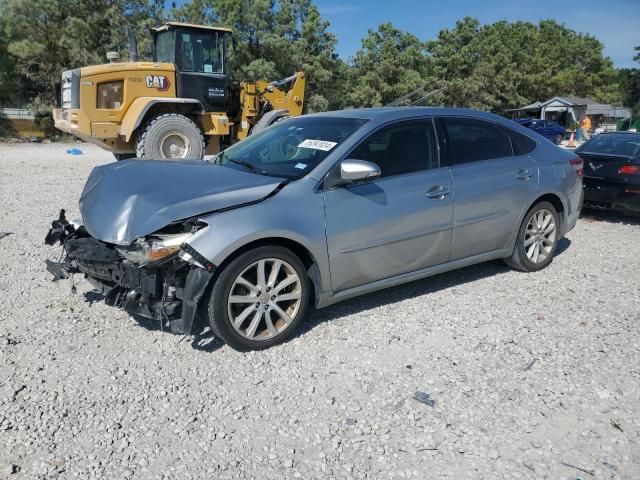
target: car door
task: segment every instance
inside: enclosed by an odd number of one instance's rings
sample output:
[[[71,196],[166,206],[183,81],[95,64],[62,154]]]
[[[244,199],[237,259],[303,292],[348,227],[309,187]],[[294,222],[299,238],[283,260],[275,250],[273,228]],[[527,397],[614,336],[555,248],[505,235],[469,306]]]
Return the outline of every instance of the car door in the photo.
[[[541,120],[539,124],[539,130],[537,130],[539,134],[552,141],[554,140],[557,133],[554,127],[550,121]]]
[[[454,207],[454,224],[451,260],[456,260],[501,249],[506,246],[515,229],[523,209],[534,197],[538,188],[538,166],[528,154],[520,151],[515,156],[510,135],[515,137],[521,134],[492,122],[470,118],[456,118],[448,117],[441,120],[446,135],[445,140],[452,171],[455,192]],[[536,143],[525,137],[534,147]]]
[[[346,158],[375,162],[381,168],[381,176],[372,181],[324,190],[327,241],[333,291],[338,291],[446,262],[451,248],[453,210],[453,187],[450,167],[440,165],[439,150],[434,123],[429,119],[417,119],[386,126],[373,133],[353,150]]]

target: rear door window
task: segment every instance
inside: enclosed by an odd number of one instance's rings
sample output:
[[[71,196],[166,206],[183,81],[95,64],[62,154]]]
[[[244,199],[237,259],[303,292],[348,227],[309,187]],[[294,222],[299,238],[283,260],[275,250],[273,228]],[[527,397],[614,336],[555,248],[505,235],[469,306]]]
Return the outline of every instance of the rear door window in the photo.
[[[513,156],[512,146],[509,137],[503,128],[497,124],[481,120],[469,118],[452,118],[444,117],[443,122],[447,136],[449,154],[454,164],[460,164]]]

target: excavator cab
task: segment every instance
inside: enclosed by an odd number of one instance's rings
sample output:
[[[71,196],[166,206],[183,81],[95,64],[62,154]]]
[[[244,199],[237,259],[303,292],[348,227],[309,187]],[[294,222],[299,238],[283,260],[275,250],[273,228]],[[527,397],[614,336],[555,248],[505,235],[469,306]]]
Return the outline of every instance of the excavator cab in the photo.
[[[157,63],[173,63],[176,68],[176,97],[198,99],[207,112],[226,112],[230,110],[231,84],[226,57],[228,40],[231,35],[231,30],[223,27],[213,27],[174,22],[169,22],[151,29],[153,36],[153,61]],[[158,82],[168,82],[167,77],[161,77]],[[168,89],[170,85],[159,85],[160,89],[164,88]]]

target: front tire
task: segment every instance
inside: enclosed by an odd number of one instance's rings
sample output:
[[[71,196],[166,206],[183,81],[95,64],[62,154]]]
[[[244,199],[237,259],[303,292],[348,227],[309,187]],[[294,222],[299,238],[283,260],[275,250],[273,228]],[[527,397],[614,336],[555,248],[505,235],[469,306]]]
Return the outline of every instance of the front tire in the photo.
[[[560,227],[559,216],[553,205],[548,202],[539,202],[528,211],[519,229],[512,257],[504,260],[508,265],[515,269],[529,272],[541,270],[551,263],[556,250],[560,234]]]
[[[205,147],[203,135],[199,127],[190,119],[182,115],[173,113],[168,113],[156,116],[146,123],[139,135],[136,147],[137,157],[145,159],[175,160],[194,159],[203,159]]]
[[[561,145],[563,140],[563,135],[559,134],[555,136],[554,143],[557,145]]]
[[[308,308],[310,293],[310,283],[304,265],[298,257],[286,248],[275,246],[263,246],[242,254],[227,265],[216,280],[210,295],[208,306],[209,323],[214,333],[231,347],[239,351],[260,350],[279,344],[290,338],[305,316]]]

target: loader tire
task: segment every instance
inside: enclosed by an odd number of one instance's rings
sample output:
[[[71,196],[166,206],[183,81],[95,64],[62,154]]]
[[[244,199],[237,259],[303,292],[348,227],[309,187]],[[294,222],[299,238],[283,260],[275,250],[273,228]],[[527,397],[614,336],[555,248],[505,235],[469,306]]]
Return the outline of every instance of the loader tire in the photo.
[[[252,135],[257,133],[285,118],[289,117],[289,111],[285,109],[278,110],[274,110],[270,111],[263,115],[261,119],[256,123],[251,130],[250,134]]]
[[[182,115],[173,113],[165,113],[152,118],[144,126],[139,134],[136,146],[137,157],[144,159],[173,160],[196,159],[203,159],[205,147],[202,131],[192,120]]]

